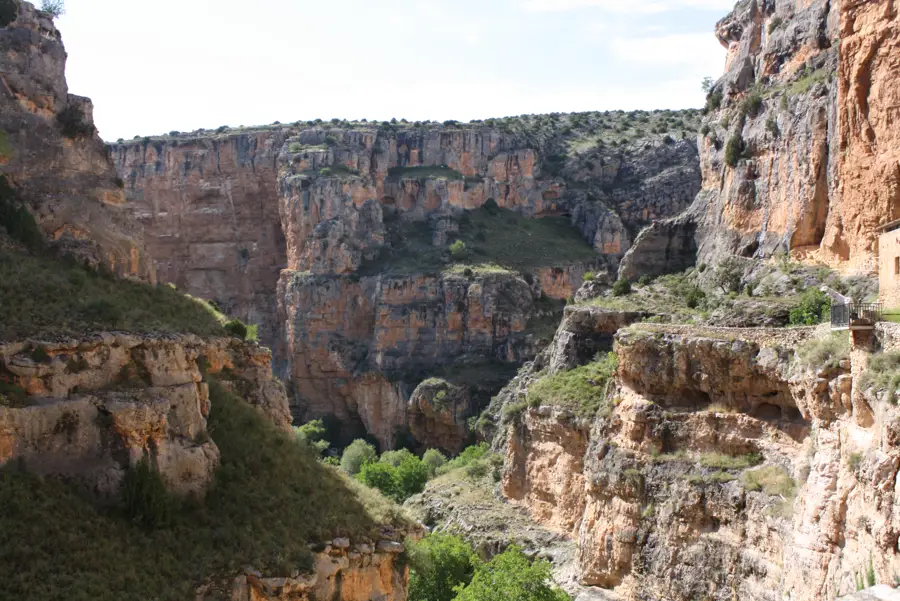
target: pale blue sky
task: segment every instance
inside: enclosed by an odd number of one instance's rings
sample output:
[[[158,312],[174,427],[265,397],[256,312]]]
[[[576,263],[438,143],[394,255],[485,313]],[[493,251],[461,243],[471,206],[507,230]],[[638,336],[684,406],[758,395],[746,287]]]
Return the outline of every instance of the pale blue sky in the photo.
[[[532,113],[620,109],[688,108],[702,106],[701,78],[721,75],[726,54],[713,35],[713,25],[733,7],[733,0],[159,0],[67,0],[67,14],[58,21],[69,54],[68,75],[71,93],[89,96],[95,101],[95,120],[105,140],[196,129],[337,117],[352,119],[468,120]]]

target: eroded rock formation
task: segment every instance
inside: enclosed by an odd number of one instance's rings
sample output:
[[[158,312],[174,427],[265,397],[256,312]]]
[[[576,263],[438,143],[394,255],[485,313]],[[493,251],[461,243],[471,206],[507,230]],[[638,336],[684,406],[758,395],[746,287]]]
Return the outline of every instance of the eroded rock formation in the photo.
[[[501,407],[523,400],[534,381],[551,373],[546,351],[500,394],[492,412],[497,424],[494,447],[506,454],[502,491],[510,500],[528,509],[537,522],[577,541],[579,582],[601,588],[623,599],[744,599],[773,601],[784,597],[812,601],[848,594],[874,576],[878,582],[890,581],[900,564],[894,524],[897,519],[893,501],[900,456],[893,432],[900,417],[893,405],[853,390],[859,371],[848,360],[811,370],[794,361],[793,350],[801,340],[818,335],[815,330],[746,330],[723,328],[692,332],[689,327],[641,326],[619,331],[614,348],[619,361],[607,410],[586,421],[559,407],[532,407],[506,416]],[[572,320],[550,348],[569,349],[599,344],[595,328],[576,326],[595,319]],[[569,350],[568,370],[587,361]],[[853,352],[853,363],[865,360],[865,351]]]
[[[95,266],[103,265],[119,275],[153,280],[153,265],[143,244],[141,228],[134,220],[111,160],[93,125],[92,105],[89,99],[69,94],[65,77],[66,54],[60,34],[49,15],[37,10],[30,3],[17,1],[18,15],[12,23],[0,29],[0,176],[6,176],[19,190],[48,240],[57,248]]]
[[[127,468],[146,458],[172,489],[180,493],[198,493],[206,488],[218,463],[219,451],[205,429],[210,406],[209,391],[203,375],[212,373],[261,410],[281,429],[290,428],[291,418],[283,385],[272,378],[270,351],[232,339],[202,340],[196,336],[149,337],[104,333],[86,340],[63,343],[22,342],[0,345],[0,379],[7,393],[0,405],[0,466],[21,459],[34,472],[80,478],[103,493],[115,493]]]
[[[540,339],[536,326],[553,317],[549,299],[564,300],[576,294],[586,272],[615,265],[630,246],[631,232],[654,218],[672,215],[685,208],[700,184],[694,145],[687,141],[647,139],[586,162],[571,161],[560,176],[544,173],[544,148],[516,135],[478,124],[467,127],[294,124],[243,131],[200,132],[121,143],[113,148],[114,158],[144,227],[161,278],[190,293],[216,301],[225,310],[260,326],[261,341],[274,347],[276,372],[292,382],[297,417],[337,416],[354,433],[370,432],[387,447],[408,430],[436,432],[437,422],[423,422],[409,399],[418,382],[448,367],[496,362],[506,371],[534,356]],[[518,269],[448,269],[449,246],[468,226],[468,210],[511,211],[532,218],[566,215],[587,243],[579,259],[554,259],[549,251],[536,265]],[[476,390],[469,407],[453,413],[463,434],[442,442],[455,448],[465,436],[464,419],[478,413],[497,386]]]

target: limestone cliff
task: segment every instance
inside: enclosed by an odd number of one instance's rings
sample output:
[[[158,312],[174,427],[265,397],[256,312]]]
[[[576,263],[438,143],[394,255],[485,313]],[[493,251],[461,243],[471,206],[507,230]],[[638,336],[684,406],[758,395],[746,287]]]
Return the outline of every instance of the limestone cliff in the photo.
[[[271,355],[268,350],[233,339],[202,340],[195,336],[151,337],[105,333],[79,341],[48,343],[33,341],[0,345],[0,382],[6,394],[0,394],[0,466],[19,459],[32,471],[81,479],[99,491],[108,494],[115,493],[127,469],[147,458],[172,489],[180,493],[198,493],[208,486],[220,456],[205,427],[210,405],[206,375],[211,373],[267,414],[282,430],[290,428],[291,419],[283,386],[272,378]]]
[[[134,220],[112,163],[93,125],[90,99],[69,94],[65,77],[66,54],[60,34],[49,15],[37,10],[29,3],[16,0],[17,16],[10,24],[0,23],[0,176],[6,176],[19,190],[42,230],[55,247],[95,266],[102,264],[118,274],[153,280],[153,266],[143,245],[141,228]]]
[[[893,432],[900,417],[893,405],[861,392],[856,382],[868,353],[861,347],[848,359],[810,369],[795,360],[793,348],[820,334],[815,329],[767,330],[642,325],[618,331],[615,348],[619,366],[608,389],[609,406],[588,420],[562,407],[534,406],[528,393],[538,381],[559,372],[549,361],[562,350],[601,344],[592,308],[581,319],[569,318],[552,345],[501,394],[493,410],[496,423],[495,448],[506,453],[503,493],[541,524],[577,541],[578,582],[606,590],[616,599],[774,599],[821,600],[853,592],[866,583],[893,582],[900,560],[896,545],[895,481],[900,458]],[[569,350],[562,373],[588,361]],[[885,346],[892,345],[890,334],[878,334]],[[524,410],[511,408],[528,399]]]
[[[300,123],[237,131],[226,128],[124,142],[113,147],[115,161],[145,229],[160,277],[189,293],[213,300],[228,312],[261,326],[261,341],[274,347],[276,372],[292,382],[294,411],[298,417],[337,416],[347,427],[346,436],[372,433],[387,447],[412,428],[419,443],[456,450],[466,437],[465,419],[476,414],[503,383],[498,377],[533,356],[562,300],[574,295],[586,272],[614,268],[640,226],[684,209],[700,185],[693,143],[648,135],[616,148],[595,140],[566,155],[573,127],[584,129],[577,135],[611,126],[599,113],[586,117],[536,119],[520,131],[491,123],[437,124]],[[468,377],[465,406],[442,418],[423,416],[421,403],[410,403],[415,386],[428,376],[448,372],[482,370],[493,363],[499,367],[489,382]],[[676,126],[675,113],[670,117],[633,116],[659,131]],[[465,250],[452,258],[450,244],[462,240]]]
[[[717,25],[716,34],[728,53],[725,75],[711,87],[699,146],[703,173],[703,191],[687,214],[665,230],[670,239],[694,237],[703,263],[713,264],[728,254],[765,258],[784,251],[852,271],[874,271],[876,254],[876,228],[900,216],[900,170],[893,113],[898,105],[896,87],[891,84],[900,54],[900,19],[892,2],[826,1],[769,2],[762,0],[743,0]],[[633,252],[636,264],[651,264],[672,250],[659,231]],[[691,244],[682,247],[690,254]]]

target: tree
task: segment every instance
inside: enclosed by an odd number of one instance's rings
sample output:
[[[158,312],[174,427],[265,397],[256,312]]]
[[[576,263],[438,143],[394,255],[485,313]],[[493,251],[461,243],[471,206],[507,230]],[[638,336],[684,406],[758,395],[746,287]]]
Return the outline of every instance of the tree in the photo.
[[[822,291],[815,289],[808,289],[802,295],[799,305],[790,311],[789,319],[790,325],[815,325],[824,321],[828,320],[831,306],[831,299]]]
[[[713,88],[715,83],[712,77],[704,77],[701,83],[701,86],[704,93],[709,94]]]
[[[478,566],[470,583],[466,586],[458,586],[455,601],[493,601],[500,599],[507,601],[570,601],[569,595],[552,585],[550,564],[542,559],[531,563],[517,547],[512,547],[487,563]]]
[[[452,601],[456,595],[456,588],[470,584],[479,560],[477,556],[469,545],[459,537],[445,534],[431,534],[412,547],[409,552],[411,571],[409,586],[409,601]]]
[[[390,465],[385,463],[376,462],[364,464],[357,476],[357,479],[364,484],[372,488],[376,488],[389,498],[396,499],[399,497],[396,476],[396,469]]]
[[[387,451],[382,454],[379,462],[388,464],[395,468],[400,466],[405,461],[410,458],[416,458],[407,448],[394,451]]]
[[[441,468],[447,463],[447,459],[441,452],[436,449],[428,449],[423,456],[422,461],[428,470],[429,477],[434,477]]]
[[[301,426],[294,428],[295,440],[301,443],[309,445],[313,449],[320,455],[324,453],[330,446],[329,442],[326,438],[327,430],[321,420],[313,420]]]
[[[734,257],[728,257],[719,263],[715,270],[714,277],[715,285],[721,289],[723,293],[727,294],[739,291],[743,274],[743,270],[738,260]]]
[[[452,259],[457,261],[466,259],[468,255],[468,250],[466,244],[461,240],[457,240],[450,245],[450,251]]]
[[[65,14],[64,0],[42,0],[41,10],[50,14],[53,19],[57,18]]]
[[[418,457],[412,456],[403,460],[401,464],[396,468],[395,476],[398,502],[403,502],[411,496],[419,493],[423,491],[429,478],[429,472],[427,467]]]
[[[345,449],[341,459],[341,468],[348,474],[352,476],[359,474],[363,466],[376,460],[377,454],[375,447],[363,440],[357,439]]]

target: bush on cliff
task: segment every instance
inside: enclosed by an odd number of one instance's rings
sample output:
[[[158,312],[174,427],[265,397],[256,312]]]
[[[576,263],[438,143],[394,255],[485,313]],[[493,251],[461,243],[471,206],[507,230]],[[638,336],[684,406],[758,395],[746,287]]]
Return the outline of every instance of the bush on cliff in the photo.
[[[428,470],[429,478],[434,478],[447,462],[447,458],[437,449],[428,449],[423,456],[422,461]]]
[[[8,236],[26,248],[32,251],[42,251],[45,246],[45,238],[31,213],[26,209],[15,191],[4,176],[0,175],[0,225],[6,232]]]
[[[429,469],[420,459],[407,450],[389,451],[383,454],[379,462],[370,462],[363,464],[357,476],[358,480],[366,485],[379,490],[386,496],[401,503],[411,496],[423,491],[429,478]]]
[[[744,141],[740,133],[736,133],[727,142],[725,150],[725,164],[732,168],[736,167],[743,154],[744,148]]]
[[[83,112],[78,106],[71,104],[65,107],[57,116],[57,121],[61,128],[63,136],[72,139],[76,139],[82,137],[88,137],[94,134],[94,127],[85,121]]]
[[[614,284],[612,288],[612,292],[614,296],[625,296],[632,293],[632,287],[630,279],[625,278],[619,278]]]
[[[850,345],[848,335],[844,332],[832,332],[827,337],[808,340],[798,347],[796,353],[796,365],[807,370],[817,371],[824,369],[836,369],[842,361],[850,357]]]
[[[570,370],[541,378],[530,386],[527,395],[529,405],[539,406],[544,405],[556,406],[568,409],[580,416],[589,418],[607,409],[608,386],[618,367],[618,359],[616,353],[609,353],[603,356],[598,356],[592,363]]]
[[[872,356],[869,361],[867,370],[860,379],[859,384],[861,390],[865,391],[873,389],[877,391],[887,391],[887,400],[892,404],[897,404],[898,400],[897,392],[900,388],[900,353],[896,352],[880,353]]]

